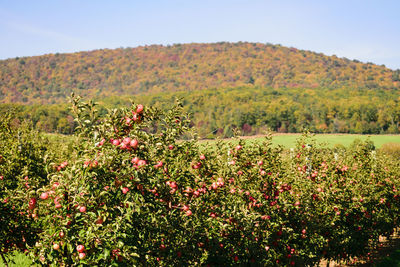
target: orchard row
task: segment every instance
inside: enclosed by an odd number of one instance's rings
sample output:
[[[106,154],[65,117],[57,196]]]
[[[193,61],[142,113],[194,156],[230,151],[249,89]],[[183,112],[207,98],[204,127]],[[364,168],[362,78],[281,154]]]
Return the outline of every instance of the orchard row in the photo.
[[[317,145],[307,136],[302,137],[293,151],[285,151],[272,145],[269,137],[261,144],[253,144],[221,142],[210,145],[201,145],[195,141],[180,141],[181,136],[190,132],[190,123],[178,103],[171,110],[164,111],[132,104],[130,109],[111,110],[105,117],[99,118],[93,103],[83,103],[76,97],[71,103],[78,125],[77,142],[53,144],[27,127],[18,128],[12,125],[12,115],[2,119],[0,141],[0,216],[2,223],[0,227],[0,255],[5,258],[14,250],[24,251],[38,264],[68,266],[84,265],[171,266],[194,265],[227,266],[233,265],[278,266],[302,266],[316,264],[322,259],[353,260],[377,246],[380,235],[389,236],[399,224],[400,199],[399,162],[392,158],[376,153],[369,142],[356,144],[352,149],[331,150]]]

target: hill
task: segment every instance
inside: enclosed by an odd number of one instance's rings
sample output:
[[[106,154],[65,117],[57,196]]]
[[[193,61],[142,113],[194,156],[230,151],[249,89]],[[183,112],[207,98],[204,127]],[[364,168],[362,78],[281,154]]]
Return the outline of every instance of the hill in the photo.
[[[108,49],[68,54],[52,54],[40,56],[9,59],[0,61],[0,103],[19,103],[34,104],[61,103],[74,91],[85,97],[101,97],[150,93],[205,90],[206,89],[240,87],[302,88],[363,89],[398,90],[400,85],[400,72],[370,63],[366,64],[356,61],[277,45],[256,43],[240,43],[186,44],[178,44],[170,46],[154,45],[134,48]]]
[[[190,44],[167,46],[154,45],[143,47],[38,56],[0,61],[0,104],[0,113],[13,108],[16,113],[16,122],[29,117],[36,128],[50,132],[71,133],[75,126],[73,118],[68,110],[66,102],[72,90],[86,98],[93,98],[101,103],[100,112],[106,112],[105,107],[128,105],[130,99],[145,104],[155,105],[164,108],[171,105],[175,98],[182,98],[185,110],[191,114],[192,123],[201,137],[232,136],[234,129],[239,129],[245,135],[259,134],[268,129],[279,132],[300,132],[307,129],[317,133],[358,133],[365,134],[400,133],[400,70],[394,71],[385,67],[306,51],[269,44],[247,43],[218,43],[214,44]]]

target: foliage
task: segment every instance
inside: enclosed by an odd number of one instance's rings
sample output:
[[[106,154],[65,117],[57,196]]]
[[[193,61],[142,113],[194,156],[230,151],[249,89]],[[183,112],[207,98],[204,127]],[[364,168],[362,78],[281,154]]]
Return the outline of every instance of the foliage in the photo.
[[[36,190],[42,187],[47,182],[48,164],[46,141],[39,136],[37,132],[32,131],[30,124],[24,121],[20,127],[12,123],[13,113],[4,113],[0,120],[0,222],[0,253],[2,258],[15,250],[24,251],[30,246],[34,245],[40,228],[37,219],[38,215],[35,210],[37,198],[35,196]]]
[[[46,180],[32,192],[25,193],[27,198],[36,198],[37,202],[31,210],[41,227],[36,245],[29,244],[29,254],[38,264],[78,266],[92,265],[111,266],[179,266],[194,265],[229,266],[246,265],[267,266],[314,265],[322,259],[345,260],[365,254],[378,243],[379,235],[389,236],[399,224],[400,198],[399,161],[376,152],[371,142],[356,141],[350,149],[342,148],[330,149],[316,144],[314,139],[307,135],[302,136],[293,150],[285,151],[271,145],[271,136],[267,137],[263,143],[246,144],[242,139],[235,143],[217,142],[199,145],[190,129],[190,121],[179,101],[172,108],[162,110],[150,106],[132,103],[129,108],[110,109],[105,115],[100,115],[94,102],[84,103],[77,97],[72,102],[78,128],[77,141],[67,163],[58,159],[52,164]],[[180,140],[182,135],[194,137],[186,141]]]
[[[240,42],[236,43],[221,42],[209,44],[178,44],[170,46],[155,45],[133,48],[107,49],[69,54],[52,54],[35,57],[29,57],[10,59],[0,61],[0,96],[3,102],[38,103],[59,103],[65,101],[73,90],[86,97],[104,96],[179,91],[193,91],[197,90],[246,86],[253,87],[292,88],[327,88],[380,89],[389,90],[399,88],[398,71],[393,71],[385,67],[321,54],[278,45]]]
[[[348,133],[369,134],[396,133],[399,129],[400,117],[399,100],[397,91],[362,90],[357,92],[352,89],[326,89],[322,88],[312,89],[297,88],[285,89],[239,87],[235,88],[212,90],[201,90],[189,92],[161,93],[141,95],[135,98],[145,105],[154,105],[161,109],[169,108],[175,98],[185,98],[182,102],[184,111],[190,114],[191,126],[197,129],[199,136],[205,138],[230,137],[235,129],[239,130],[244,135],[262,134],[268,129],[277,132],[303,132],[304,128],[316,133]],[[76,126],[72,114],[65,105],[38,105],[34,106],[18,105],[0,105],[0,110],[6,110],[11,107],[18,108],[17,116],[18,120],[31,119],[35,127],[44,131],[70,134]],[[103,99],[98,107],[99,114],[103,115],[107,112],[106,108],[129,106],[129,97],[112,97]]]

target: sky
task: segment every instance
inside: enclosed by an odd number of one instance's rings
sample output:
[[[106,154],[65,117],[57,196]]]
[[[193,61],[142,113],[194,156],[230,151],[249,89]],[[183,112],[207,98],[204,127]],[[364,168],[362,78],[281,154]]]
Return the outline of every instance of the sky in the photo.
[[[373,63],[386,66],[393,69],[400,69],[400,0],[206,0],[48,0],[0,0],[0,59],[56,53],[74,52],[108,48],[131,47],[155,44],[197,43],[228,42],[236,42],[241,41],[280,44],[286,46]]]

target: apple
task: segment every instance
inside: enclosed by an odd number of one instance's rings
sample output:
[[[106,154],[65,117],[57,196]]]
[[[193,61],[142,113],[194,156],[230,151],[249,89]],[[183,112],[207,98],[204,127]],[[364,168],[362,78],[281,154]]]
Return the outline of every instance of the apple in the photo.
[[[31,198],[29,202],[29,209],[32,210],[35,208],[36,204],[36,198]]]
[[[184,205],[182,209],[185,211],[188,211],[190,209],[188,205]]]
[[[138,164],[139,160],[139,158],[137,157],[135,157],[131,160],[132,164]]]
[[[118,146],[120,143],[118,139],[116,139],[112,141],[112,143],[114,146]]]
[[[67,160],[66,162],[65,160],[64,162],[60,164],[61,169],[62,168],[65,168],[68,164]]]
[[[163,166],[163,162],[161,161],[159,161],[155,166],[154,164],[154,168],[159,168]]]
[[[124,150],[124,149],[128,149],[128,145],[124,143],[122,143],[120,147],[120,148]]]
[[[86,207],[85,206],[81,206],[80,208],[79,206],[79,210],[81,213],[85,213],[86,211]]]
[[[139,115],[135,113],[134,113],[132,117],[133,120],[136,121],[140,121],[140,117],[141,119],[140,115]]]
[[[79,253],[81,253],[85,251],[85,249],[84,245],[78,245],[76,248]]]
[[[49,196],[47,192],[43,192],[40,197],[42,200],[46,200]]]
[[[192,215],[192,211],[191,210],[187,210],[185,214],[187,215],[185,216],[191,216]]]
[[[124,187],[121,189],[123,194],[127,194],[129,192],[129,188],[128,187]]]
[[[131,138],[129,137],[125,137],[123,140],[123,144],[127,145],[130,144],[131,140]]]
[[[138,145],[138,140],[134,139],[132,140],[131,140],[129,144],[132,148],[136,149]]]
[[[146,161],[144,160],[139,160],[137,163],[138,166],[145,166],[146,165]]]
[[[219,187],[218,186],[216,182],[213,182],[211,186],[212,189],[215,190]]]
[[[98,167],[98,162],[99,161],[95,160],[89,165],[94,168]]]
[[[60,246],[60,245],[56,243],[54,244],[53,245],[53,249],[55,250],[59,250]]]
[[[139,104],[138,106],[137,104],[136,113],[141,113],[143,111],[144,107],[142,104]]]
[[[176,182],[169,182],[168,186],[169,185],[172,189],[177,189],[177,187],[178,187]]]
[[[80,252],[78,256],[80,260],[84,259],[86,257],[86,253],[82,252],[81,253]]]

